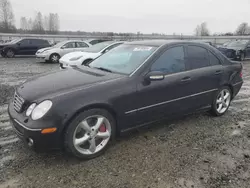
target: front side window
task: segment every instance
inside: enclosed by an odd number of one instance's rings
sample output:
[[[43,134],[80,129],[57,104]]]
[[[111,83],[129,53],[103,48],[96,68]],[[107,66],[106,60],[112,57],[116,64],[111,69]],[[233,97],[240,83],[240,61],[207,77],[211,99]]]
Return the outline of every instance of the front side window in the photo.
[[[113,49],[108,53],[106,53],[93,61],[90,63],[90,67],[93,68],[101,68],[108,69],[109,71],[128,75],[132,73],[137,68],[156,50],[156,47],[149,46],[131,45],[127,44],[123,44]]]
[[[30,40],[28,39],[24,39],[20,41],[20,45],[23,45],[21,46],[25,45],[29,45],[30,44]]]
[[[85,48],[89,46],[85,43],[83,42],[77,42],[76,45],[77,48]]]
[[[207,49],[197,46],[188,46],[188,55],[187,59],[189,64],[191,67],[191,69],[196,69],[205,67],[209,66],[209,60],[208,53]]]
[[[162,54],[155,62],[152,66],[151,69],[151,71],[160,71],[166,74],[168,74],[180,72],[185,71],[184,51],[184,50],[183,46],[177,46],[179,47],[174,47],[169,49]]]
[[[62,47],[67,48],[75,48],[75,42],[70,42],[68,43],[67,43]]]

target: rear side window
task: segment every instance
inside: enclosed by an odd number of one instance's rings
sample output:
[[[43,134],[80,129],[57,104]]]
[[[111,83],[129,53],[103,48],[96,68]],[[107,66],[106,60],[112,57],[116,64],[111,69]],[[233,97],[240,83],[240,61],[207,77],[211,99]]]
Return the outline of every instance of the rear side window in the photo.
[[[167,74],[175,73],[185,71],[184,51],[184,50],[183,46],[177,46],[179,47],[174,47],[167,50],[158,58],[152,66],[151,69],[151,71],[161,71]]]
[[[206,67],[210,65],[209,62],[208,52],[207,49],[197,46],[188,46],[188,55],[187,60],[192,69],[196,69]]]
[[[31,44],[36,45],[49,45],[48,41],[39,39],[31,39],[30,42],[31,40]]]
[[[213,54],[210,52],[209,51],[210,65],[212,66],[216,65],[220,65],[221,64],[219,59]]]

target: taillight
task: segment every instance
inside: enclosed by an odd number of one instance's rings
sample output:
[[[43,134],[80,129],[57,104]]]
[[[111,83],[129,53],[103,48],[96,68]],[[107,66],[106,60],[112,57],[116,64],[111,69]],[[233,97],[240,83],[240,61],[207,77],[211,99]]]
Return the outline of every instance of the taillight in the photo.
[[[242,70],[240,73],[240,77],[242,78],[243,77]]]

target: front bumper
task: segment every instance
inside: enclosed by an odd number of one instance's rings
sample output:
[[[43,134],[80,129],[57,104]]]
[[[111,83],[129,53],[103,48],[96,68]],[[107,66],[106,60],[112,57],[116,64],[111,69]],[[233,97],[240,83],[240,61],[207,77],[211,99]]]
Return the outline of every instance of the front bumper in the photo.
[[[49,54],[37,53],[36,54],[36,58],[41,59],[48,61],[49,59]]]
[[[60,149],[62,146],[62,138],[61,138],[59,130],[53,133],[49,134],[43,134],[41,133],[42,129],[52,127],[57,127],[51,123],[47,122],[43,122],[42,120],[36,121],[34,121],[27,117],[22,113],[18,113],[14,110],[13,106],[13,102],[10,102],[8,110],[8,112],[13,129],[19,138],[28,146],[33,149],[38,150],[45,151],[43,150]],[[30,143],[31,141],[32,139],[32,144]]]

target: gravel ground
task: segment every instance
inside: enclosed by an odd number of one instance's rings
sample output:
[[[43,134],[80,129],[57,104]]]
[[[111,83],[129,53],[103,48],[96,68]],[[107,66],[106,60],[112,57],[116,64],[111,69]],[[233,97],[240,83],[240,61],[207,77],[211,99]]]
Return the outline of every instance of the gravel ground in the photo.
[[[36,153],[26,148],[15,135],[11,128],[6,110],[9,98],[13,95],[14,87],[30,77],[45,72],[58,69],[58,65],[41,63],[32,58],[19,58],[10,60],[0,59],[0,188],[9,187],[21,187],[25,188],[34,187],[62,187],[113,188],[155,188],[250,188],[250,182],[250,100],[250,61],[244,61],[244,84],[239,94],[232,103],[228,113],[221,117],[213,117],[206,113],[193,115],[168,122],[162,122],[129,134],[121,138],[103,155],[93,160],[81,161],[68,156],[63,152]]]

